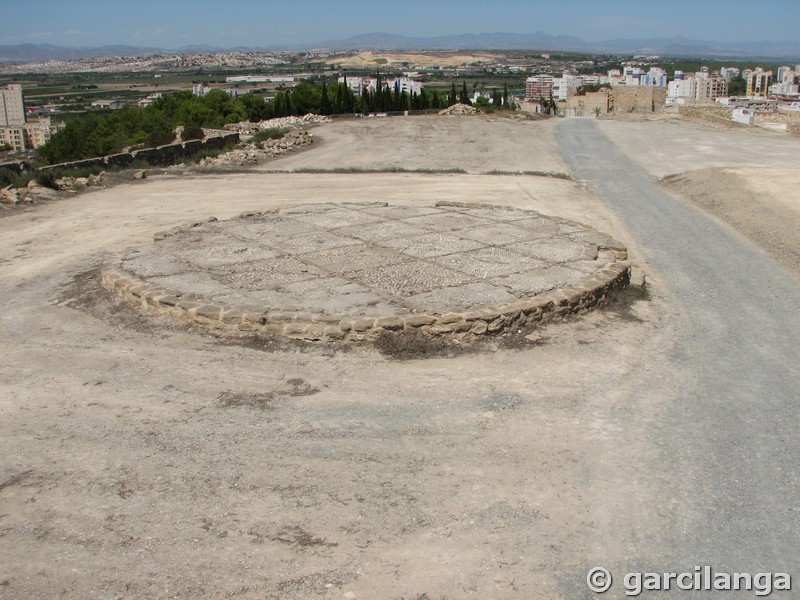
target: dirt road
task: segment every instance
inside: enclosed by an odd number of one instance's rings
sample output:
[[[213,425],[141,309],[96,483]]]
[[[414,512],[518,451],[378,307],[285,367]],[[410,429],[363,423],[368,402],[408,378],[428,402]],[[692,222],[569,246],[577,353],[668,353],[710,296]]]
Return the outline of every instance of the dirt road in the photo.
[[[642,392],[626,399],[625,412],[618,414],[620,426],[650,421],[650,442],[658,453],[642,479],[627,473],[625,485],[633,495],[643,489],[652,490],[664,519],[654,529],[650,521],[639,522],[637,505],[616,507],[610,516],[620,529],[598,530],[600,545],[611,532],[627,530],[637,551],[624,557],[610,558],[612,572],[674,570],[673,565],[707,564],[745,572],[790,572],[800,546],[796,534],[797,519],[788,517],[800,493],[800,448],[795,433],[800,423],[796,407],[799,384],[797,340],[800,335],[800,287],[797,276],[733,229],[659,189],[654,179],[634,164],[591,120],[561,122],[558,131],[561,149],[577,176],[588,180],[609,206],[615,209],[630,226],[645,259],[663,278],[664,293],[671,296],[670,308],[684,318],[667,361],[655,369],[632,374]]]

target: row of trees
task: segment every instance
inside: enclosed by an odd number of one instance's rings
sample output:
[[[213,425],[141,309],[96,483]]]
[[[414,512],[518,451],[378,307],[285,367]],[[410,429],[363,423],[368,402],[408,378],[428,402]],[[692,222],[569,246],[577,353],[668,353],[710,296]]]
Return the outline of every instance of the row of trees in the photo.
[[[184,140],[202,136],[201,128],[221,128],[226,124],[244,121],[256,122],[284,116],[300,116],[311,113],[327,115],[336,114],[440,110],[458,102],[469,104],[466,82],[458,94],[454,83],[449,94],[423,90],[417,95],[384,86],[379,78],[376,90],[366,89],[357,97],[345,83],[311,85],[307,82],[301,82],[290,90],[279,90],[273,99],[267,100],[260,96],[252,93],[234,97],[221,90],[213,90],[201,97],[185,91],[163,96],[146,108],[128,107],[108,113],[91,113],[69,122],[64,130],[54,135],[48,143],[39,150],[39,157],[46,163],[50,164],[112,154],[134,146],[146,147],[163,145],[174,141],[176,125],[184,126]],[[508,100],[508,93],[505,88],[502,94],[496,90],[490,103],[487,98],[484,105],[498,108],[512,106]]]

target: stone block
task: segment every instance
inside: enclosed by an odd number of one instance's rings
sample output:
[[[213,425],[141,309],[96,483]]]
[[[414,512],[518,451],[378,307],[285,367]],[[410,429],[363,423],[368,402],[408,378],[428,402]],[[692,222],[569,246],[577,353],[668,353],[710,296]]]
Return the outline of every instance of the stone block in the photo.
[[[483,335],[487,333],[488,327],[487,323],[483,321],[476,321],[470,330],[471,333],[475,335]]]
[[[455,323],[464,319],[464,315],[461,313],[446,313],[440,317],[439,322],[443,324]]]
[[[404,328],[404,321],[399,317],[386,317],[376,320],[375,326],[383,329],[395,331],[395,330],[399,330]]]
[[[190,313],[200,317],[212,320],[219,320],[222,313],[222,307],[217,305],[209,304],[202,304],[202,305],[191,310]]]
[[[343,340],[346,334],[342,331],[341,327],[335,326],[327,326],[324,330],[324,334],[326,338],[333,340]]]
[[[499,317],[487,325],[487,331],[490,333],[495,333],[501,330],[505,324],[503,317]]]
[[[435,324],[436,318],[429,315],[414,315],[405,317],[405,324],[410,327],[418,327]]]
[[[363,332],[368,330],[372,328],[375,323],[375,319],[367,318],[356,320],[352,327],[353,330],[357,332]]]
[[[307,329],[307,325],[302,323],[293,322],[287,324],[283,326],[285,335],[293,336],[297,336],[304,335]]]

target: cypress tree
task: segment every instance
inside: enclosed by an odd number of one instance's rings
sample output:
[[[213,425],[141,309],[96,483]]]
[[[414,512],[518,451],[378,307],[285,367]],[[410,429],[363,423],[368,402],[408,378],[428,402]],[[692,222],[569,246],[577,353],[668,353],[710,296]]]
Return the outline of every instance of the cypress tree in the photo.
[[[459,100],[462,104],[471,104],[469,100],[466,84],[465,80],[463,83],[461,92]]]
[[[330,100],[328,96],[327,86],[325,80],[323,79],[321,88],[320,109],[320,114],[325,115],[330,115],[332,111],[331,110],[331,105]]]

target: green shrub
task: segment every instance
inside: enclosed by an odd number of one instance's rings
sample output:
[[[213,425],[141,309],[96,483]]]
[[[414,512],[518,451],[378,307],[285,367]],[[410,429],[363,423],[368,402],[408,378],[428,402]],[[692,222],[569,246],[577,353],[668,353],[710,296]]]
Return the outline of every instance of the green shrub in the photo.
[[[195,140],[200,140],[204,139],[205,135],[202,127],[192,124],[184,126],[181,136],[182,141]]]
[[[264,141],[271,139],[280,139],[284,137],[285,131],[279,128],[270,128],[261,131],[255,134],[251,139],[251,143],[258,144]]]
[[[38,184],[44,187],[52,189],[57,190],[59,189],[56,181],[59,177],[57,175],[54,171],[41,171],[37,173],[35,180]]]
[[[6,187],[10,185],[16,188],[24,188],[32,178],[32,176],[28,171],[18,175],[14,170],[4,168],[0,168],[0,187]]]

